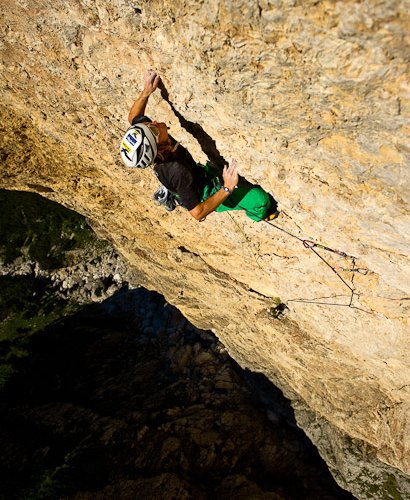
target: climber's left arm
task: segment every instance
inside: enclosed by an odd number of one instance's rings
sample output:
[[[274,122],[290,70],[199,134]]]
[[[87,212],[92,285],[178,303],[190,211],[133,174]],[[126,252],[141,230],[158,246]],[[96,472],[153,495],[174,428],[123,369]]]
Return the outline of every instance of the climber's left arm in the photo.
[[[144,115],[146,106],[149,98],[152,93],[156,90],[160,81],[160,78],[154,70],[150,69],[144,75],[144,88],[140,96],[136,99],[131,108],[129,113],[128,120],[131,125],[133,118]]]

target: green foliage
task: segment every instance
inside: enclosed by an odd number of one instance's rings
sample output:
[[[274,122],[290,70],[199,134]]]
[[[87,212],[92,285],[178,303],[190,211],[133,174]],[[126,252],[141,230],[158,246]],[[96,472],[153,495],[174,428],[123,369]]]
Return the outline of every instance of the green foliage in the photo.
[[[0,281],[0,341],[12,341],[22,333],[29,332],[33,332],[43,328],[57,317],[61,316],[62,309],[66,309],[66,302],[56,297],[49,280],[36,278],[32,276],[1,276]]]
[[[75,264],[88,258],[102,259],[96,253],[105,250],[107,243],[97,239],[95,235],[82,216],[35,194],[0,190],[0,265],[12,263],[17,258],[36,262],[44,269],[50,270]],[[33,274],[18,276],[0,276],[0,393],[11,380],[26,371],[33,353],[33,341],[48,325],[77,312],[82,306],[63,298],[57,294],[51,279],[37,277]],[[67,455],[60,465],[49,471],[33,466],[33,473],[28,484],[22,485],[22,498],[33,499],[51,499],[60,498],[70,490],[71,475],[78,469],[71,463],[74,458]]]
[[[62,482],[60,477],[61,473],[68,467],[65,463],[64,465],[58,467],[53,471],[49,471],[45,472],[41,478],[37,487],[31,491],[26,493],[25,497],[28,500],[44,500],[48,499],[53,500],[60,497],[64,492],[65,489]]]
[[[386,478],[384,482],[383,487],[386,497],[385,496],[386,499],[397,500],[403,500],[403,498],[398,490],[396,478],[391,474],[387,474]]]
[[[0,363],[0,388],[5,385],[5,384],[9,378],[13,375],[14,371],[13,365],[5,363]]]
[[[11,263],[20,256],[25,260],[37,262],[43,269],[53,269],[74,264],[76,259],[83,260],[88,248],[102,247],[106,243],[101,243],[87,224],[84,217],[58,204],[33,193],[0,190],[0,260],[7,264]],[[0,281],[0,389],[5,385],[12,375],[18,371],[19,362],[29,355],[28,347],[29,339],[34,333],[41,330],[54,321],[77,310],[79,306],[57,297],[50,280],[36,278],[32,276],[1,276]]]
[[[24,256],[30,260],[37,262],[45,269],[54,269],[66,265],[68,252],[75,249],[84,249],[90,244],[95,244],[97,240],[94,234],[87,224],[84,217],[58,204],[33,193],[0,190],[0,255],[6,264],[14,261],[17,257]]]
[[[54,292],[50,281],[29,276],[1,276],[0,281],[0,388],[4,386],[8,379],[15,373],[19,360],[29,356],[28,345],[29,339],[34,333],[43,329],[48,325],[63,316],[70,315],[80,307],[68,301],[57,297]]]
[[[43,500],[48,499],[52,500],[68,496],[77,488],[81,488],[82,483],[92,490],[95,487],[99,487],[104,483],[108,470],[107,465],[104,459],[104,453],[89,443],[86,446],[82,445],[77,446],[60,458],[60,463],[53,469],[38,471],[38,475],[33,477],[33,486],[25,491],[23,497],[29,500]]]

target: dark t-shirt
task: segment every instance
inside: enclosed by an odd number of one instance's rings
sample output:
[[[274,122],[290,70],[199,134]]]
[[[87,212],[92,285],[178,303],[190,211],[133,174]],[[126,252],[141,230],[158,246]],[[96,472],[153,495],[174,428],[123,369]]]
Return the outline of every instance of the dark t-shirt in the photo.
[[[201,198],[206,181],[206,174],[203,168],[197,165],[190,156],[180,145],[172,155],[172,161],[159,162],[155,164],[154,170],[160,182],[168,189],[179,196],[179,201],[186,209],[191,210],[201,202]],[[132,125],[142,122],[152,122],[149,118],[145,116],[135,117],[132,121]],[[175,144],[175,140],[170,137],[171,141]]]

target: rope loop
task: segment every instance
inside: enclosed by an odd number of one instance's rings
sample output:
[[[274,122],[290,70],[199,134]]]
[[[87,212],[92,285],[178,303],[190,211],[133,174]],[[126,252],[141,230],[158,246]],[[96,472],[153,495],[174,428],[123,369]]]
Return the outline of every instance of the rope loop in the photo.
[[[305,248],[311,249],[318,245],[317,244],[317,243],[313,241],[309,240],[303,240],[302,242]]]

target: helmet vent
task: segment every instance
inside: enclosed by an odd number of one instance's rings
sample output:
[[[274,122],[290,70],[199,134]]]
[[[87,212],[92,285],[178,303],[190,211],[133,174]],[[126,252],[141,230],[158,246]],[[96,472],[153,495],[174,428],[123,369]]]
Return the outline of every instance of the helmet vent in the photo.
[[[121,157],[125,165],[129,167],[145,168],[154,162],[157,152],[157,146],[154,135],[151,131],[145,124],[141,123],[130,127],[125,133],[120,150]]]

